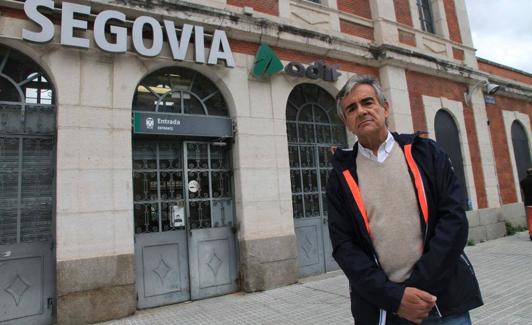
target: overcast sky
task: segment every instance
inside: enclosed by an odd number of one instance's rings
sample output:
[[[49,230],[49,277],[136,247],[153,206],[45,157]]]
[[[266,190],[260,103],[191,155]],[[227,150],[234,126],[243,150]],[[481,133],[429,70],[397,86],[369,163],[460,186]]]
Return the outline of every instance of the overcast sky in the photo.
[[[465,0],[467,8],[474,45],[477,50],[476,55],[479,57],[525,71],[532,74],[532,0]]]

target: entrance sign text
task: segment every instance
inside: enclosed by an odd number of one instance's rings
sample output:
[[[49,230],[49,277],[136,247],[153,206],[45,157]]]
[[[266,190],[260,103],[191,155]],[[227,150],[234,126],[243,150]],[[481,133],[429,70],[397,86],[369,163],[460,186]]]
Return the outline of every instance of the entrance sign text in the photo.
[[[221,59],[227,67],[235,67],[234,58],[226,35],[223,30],[215,30],[213,36],[207,61],[205,55],[205,40],[203,27],[186,24],[182,25],[182,32],[178,40],[175,23],[170,20],[162,20],[171,51],[174,60],[184,60],[194,32],[194,59],[196,63],[206,63],[212,65],[217,64]],[[97,14],[94,23],[94,40],[98,47],[104,51],[114,53],[123,53],[127,52],[128,41],[127,37],[128,31],[123,25],[126,21],[126,15],[118,11],[112,10],[105,10]],[[133,49],[141,55],[148,57],[154,57],[160,54],[163,44],[163,29],[161,25],[155,18],[147,16],[140,16],[135,19],[131,32]],[[88,30],[88,21],[79,19],[80,16],[89,16],[91,12],[91,6],[66,2],[62,2],[61,27],[60,44],[80,48],[89,48],[90,43],[88,38],[76,36],[74,32]],[[46,43],[52,40],[55,32],[53,22],[39,11],[39,7],[54,9],[54,0],[26,0],[24,4],[24,10],[29,19],[38,25],[42,30],[35,32],[26,29],[22,29],[22,39],[38,43]],[[152,41],[145,42],[143,36],[144,29],[152,30]],[[113,41],[106,37],[105,31],[108,26]]]
[[[180,135],[185,136],[204,136],[224,138],[233,138],[232,120],[228,117],[214,116],[177,114],[173,113],[145,112],[138,111],[133,113],[133,133],[138,134]]]

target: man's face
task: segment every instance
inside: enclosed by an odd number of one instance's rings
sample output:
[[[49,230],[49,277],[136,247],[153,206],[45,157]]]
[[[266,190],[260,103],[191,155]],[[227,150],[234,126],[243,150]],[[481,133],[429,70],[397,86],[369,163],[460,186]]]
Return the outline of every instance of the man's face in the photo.
[[[363,84],[357,86],[346,96],[340,102],[345,118],[344,123],[349,130],[359,138],[378,137],[387,130],[385,120],[389,114],[389,110],[388,103],[380,104],[374,89],[369,85]]]

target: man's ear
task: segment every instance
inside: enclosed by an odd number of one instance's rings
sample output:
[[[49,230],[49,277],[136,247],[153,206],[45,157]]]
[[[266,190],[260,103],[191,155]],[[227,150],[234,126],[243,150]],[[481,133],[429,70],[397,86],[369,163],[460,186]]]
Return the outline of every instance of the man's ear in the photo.
[[[389,117],[390,113],[390,109],[388,101],[385,101],[383,105],[383,107],[385,111],[385,117]]]

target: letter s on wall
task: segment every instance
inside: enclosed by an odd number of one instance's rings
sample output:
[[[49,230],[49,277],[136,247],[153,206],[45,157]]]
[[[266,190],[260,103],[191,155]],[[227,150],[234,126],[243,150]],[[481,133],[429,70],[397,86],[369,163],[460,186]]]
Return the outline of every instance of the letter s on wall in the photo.
[[[45,7],[50,9],[54,9],[54,4],[53,0],[26,0],[24,4],[24,10],[29,19],[41,27],[41,32],[34,32],[24,29],[22,31],[22,38],[25,40],[38,43],[45,43],[50,42],[53,38],[55,32],[53,22],[45,16],[38,11],[38,7]]]

